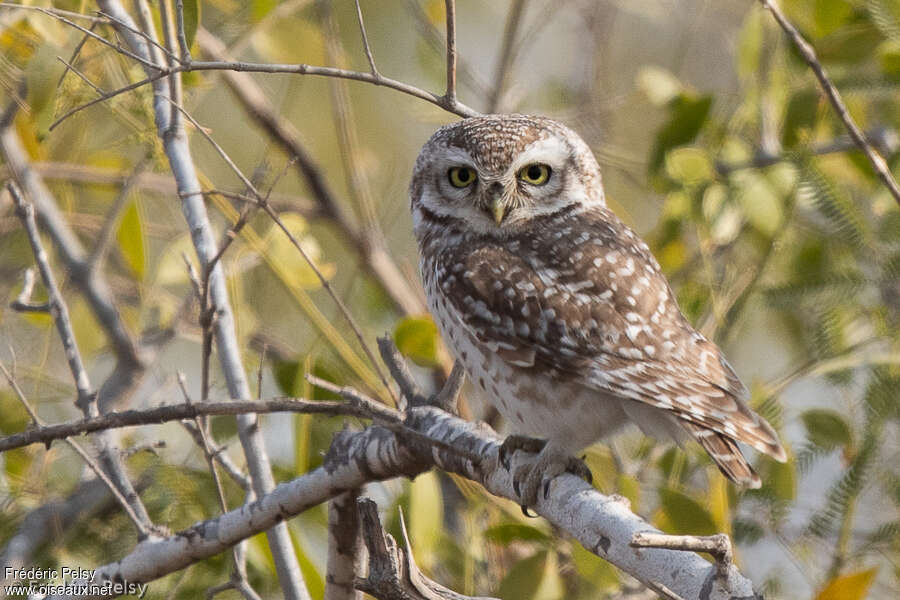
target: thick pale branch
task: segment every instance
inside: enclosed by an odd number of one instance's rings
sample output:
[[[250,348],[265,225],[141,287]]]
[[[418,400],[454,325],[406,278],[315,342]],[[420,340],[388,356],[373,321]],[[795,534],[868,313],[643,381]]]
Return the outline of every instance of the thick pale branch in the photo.
[[[517,501],[510,473],[525,460],[523,452],[514,454],[509,472],[499,464],[500,437],[484,425],[463,421],[433,407],[412,408],[405,425],[434,441],[452,445],[454,452],[374,425],[357,434],[346,431],[337,434],[321,468],[280,486],[257,501],[166,538],[151,539],[137,545],[129,555],[98,570],[98,579],[120,578],[137,582],[149,581],[223,551],[234,544],[304,510],[368,482],[400,476],[413,476],[434,465],[481,483],[491,494]],[[566,474],[553,479],[546,498],[539,498],[535,511],[577,539],[583,546],[669,598],[723,600],[735,597],[755,598],[751,583],[732,564],[723,578],[716,567],[692,552],[631,547],[635,533],[660,533],[629,510],[625,503],[602,495],[578,477]],[[466,455],[482,457],[477,462]]]
[[[359,529],[359,514],[357,510],[357,502],[359,498],[359,490],[351,490],[332,499],[328,506],[328,556],[324,600],[361,600],[363,595],[354,588],[354,582],[362,567],[365,550],[362,545],[362,540]]]

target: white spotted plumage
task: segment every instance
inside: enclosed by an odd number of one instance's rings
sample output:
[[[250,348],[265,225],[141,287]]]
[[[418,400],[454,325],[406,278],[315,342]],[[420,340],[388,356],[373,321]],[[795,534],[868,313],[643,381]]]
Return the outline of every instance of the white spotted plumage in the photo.
[[[737,440],[783,461],[786,456],[772,428],[746,406],[747,392],[716,346],[694,330],[681,313],[649,247],[605,207],[599,168],[589,149],[573,131],[550,119],[514,115],[471,118],[440,129],[422,148],[410,186],[411,206],[428,303],[447,345],[473,381],[518,432],[545,438],[572,453],[633,421],[649,434],[699,441],[727,477],[744,485],[759,486],[759,479],[738,450]],[[462,185],[454,185],[451,170],[468,168],[475,177]]]

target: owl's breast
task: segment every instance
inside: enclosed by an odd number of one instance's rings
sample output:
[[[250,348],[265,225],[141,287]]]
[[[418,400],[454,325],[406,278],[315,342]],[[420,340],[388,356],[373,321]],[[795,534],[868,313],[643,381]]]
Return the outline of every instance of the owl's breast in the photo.
[[[500,412],[513,432],[549,439],[575,452],[617,430],[627,420],[620,401],[588,388],[542,365],[523,361],[519,355],[509,350],[479,339],[446,293],[446,278],[455,277],[451,268],[441,267],[440,262],[423,259],[421,265],[429,308],[445,343],[454,358],[462,364],[476,393]]]

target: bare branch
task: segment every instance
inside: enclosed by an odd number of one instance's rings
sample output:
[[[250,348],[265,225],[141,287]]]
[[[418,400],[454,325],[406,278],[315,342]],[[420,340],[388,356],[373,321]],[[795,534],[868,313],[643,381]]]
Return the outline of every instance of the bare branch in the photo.
[[[817,57],[814,49],[803,37],[772,0],[760,0],[763,6],[769,10],[779,25],[783,29],[815,75],[819,82],[822,89],[858,148],[862,151],[881,180],[898,204],[900,204],[900,188],[890,171],[885,160],[870,144],[851,116],[838,90],[831,81]]]
[[[73,449],[103,483],[118,502],[120,506],[136,527],[141,537],[146,537],[152,528],[149,518],[144,518],[136,513],[133,507],[104,470],[75,440],[66,440],[67,444]],[[33,423],[40,428],[46,427],[30,404],[16,381],[3,364],[0,361],[0,371],[31,418]],[[30,431],[37,431],[40,429],[34,429]]]
[[[142,425],[159,424],[204,416],[254,414],[263,414],[275,412],[293,412],[317,414],[342,415],[370,418],[373,414],[366,406],[342,402],[311,401],[282,397],[276,397],[263,402],[231,400],[232,401],[174,404],[138,410],[112,411],[96,416],[54,425],[45,425],[0,438],[0,452],[37,443],[48,445],[55,440],[101,431]],[[396,416],[383,412],[393,410],[375,403],[382,408],[377,415],[382,418]]]
[[[300,135],[291,123],[279,117],[267,96],[252,77],[244,73],[225,71],[222,75],[232,91],[248,113],[288,155],[297,158],[297,167],[310,189],[323,215],[330,218],[348,244],[352,246],[378,282],[384,292],[401,312],[407,314],[418,314],[425,311],[424,304],[416,294],[391,257],[381,247],[372,247],[365,232],[356,227],[327,184],[322,170],[300,141]],[[217,60],[229,60],[224,43],[203,28],[198,31],[198,44],[204,53]]]
[[[356,587],[381,600],[497,600],[492,598],[466,596],[459,594],[424,576],[416,565],[407,533],[405,521],[401,512],[400,521],[404,542],[404,548],[399,548],[391,535],[385,532],[378,517],[376,504],[368,498],[360,498],[357,502],[362,529],[362,534],[369,552],[369,572],[367,577],[356,579]]]
[[[182,208],[201,267],[210,262],[217,252],[214,235],[200,191],[201,187],[184,129],[172,127],[172,91],[166,79],[158,79],[153,84],[155,96],[154,109],[158,134],[176,180]],[[250,398],[251,394],[242,362],[235,324],[223,270],[219,262],[209,273],[208,283],[210,303],[216,310],[214,330],[217,353],[228,391],[231,397],[243,400]],[[302,577],[286,525],[280,522],[266,532],[284,597],[288,600],[308,600],[310,596]],[[254,489],[258,497],[268,493],[275,485],[267,452],[255,416],[241,414],[237,419],[239,436],[245,455]],[[119,21],[130,25],[132,19],[117,0],[98,0],[101,9]],[[133,51],[150,57],[152,48],[140,37],[117,25],[116,29],[127,41]],[[156,75],[153,68],[144,67],[149,78]],[[148,27],[146,33],[154,38],[153,30]],[[178,68],[192,67],[193,63]],[[177,71],[170,69],[171,75]]]
[[[445,384],[434,398],[432,404],[451,414],[458,415],[458,398],[465,380],[465,370],[461,362],[455,361],[451,372]]]
[[[175,21],[180,51],[181,62],[190,63],[192,59],[189,46],[186,39],[184,19],[184,5],[183,0],[175,0]]]
[[[26,203],[17,186],[10,181],[6,186],[16,206],[16,212],[23,223],[37,264],[48,295],[49,311],[55,322],[76,387],[78,397],[76,403],[86,415],[96,414],[96,407],[94,403],[94,395],[79,351],[76,344],[67,307],[56,284],[55,278],[49,265],[49,260],[41,242],[34,214],[34,208],[30,203]]]
[[[23,287],[16,299],[10,303],[10,308],[19,312],[29,312],[48,313],[50,310],[50,305],[46,302],[39,304],[33,304],[30,300],[33,290],[35,282],[34,268],[28,268],[24,271],[23,278]]]
[[[275,213],[252,183],[243,173],[221,147],[200,125],[192,116],[180,106],[174,105],[176,109],[184,115],[214,148],[226,163],[258,200],[259,205],[284,233],[292,244],[316,275],[322,286],[330,296],[349,325],[366,356],[389,395],[396,402],[396,398],[393,391],[380,367],[380,363],[376,359],[364,337],[361,329],[345,304],[334,290],[328,280],[293,234],[286,226],[277,213]]]
[[[451,105],[457,105],[456,75],[457,65],[456,32],[456,13],[455,0],[445,0],[446,24],[446,91],[443,98]]]
[[[635,532],[630,545],[635,548],[660,548],[683,551],[704,552],[711,554],[715,559],[719,577],[727,578],[729,570],[733,562],[733,553],[730,540],[726,534],[719,534],[707,536],[671,535],[653,532]]]
[[[370,68],[370,73],[375,77],[379,77],[373,54],[369,43],[363,17],[362,11],[359,0],[355,0],[355,4],[358,22],[365,52]]]
[[[354,580],[361,573],[364,551],[359,530],[359,514],[357,510],[357,502],[359,498],[359,490],[354,488],[332,499],[328,506],[328,548],[327,569],[324,600],[361,600],[362,596],[354,587]]]

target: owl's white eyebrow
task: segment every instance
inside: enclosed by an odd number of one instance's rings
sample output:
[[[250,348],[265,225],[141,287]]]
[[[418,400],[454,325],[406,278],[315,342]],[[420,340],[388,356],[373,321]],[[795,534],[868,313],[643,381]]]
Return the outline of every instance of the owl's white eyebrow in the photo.
[[[534,142],[528,146],[524,148],[515,161],[512,166],[514,171],[527,164],[538,162],[550,164],[549,165],[557,168],[565,163],[570,153],[569,147],[561,142],[557,137],[549,137]]]

